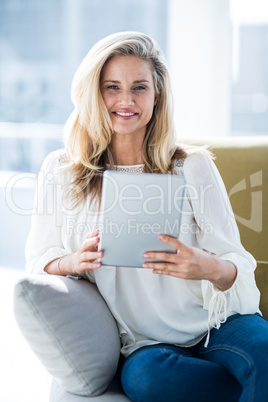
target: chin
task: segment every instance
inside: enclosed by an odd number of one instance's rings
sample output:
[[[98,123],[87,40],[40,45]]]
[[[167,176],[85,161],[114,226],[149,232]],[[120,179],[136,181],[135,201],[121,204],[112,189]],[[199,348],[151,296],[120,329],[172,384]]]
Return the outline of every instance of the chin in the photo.
[[[114,128],[114,130],[113,130],[115,134],[119,135],[123,135],[134,134],[135,132],[136,131],[132,130],[120,129]]]

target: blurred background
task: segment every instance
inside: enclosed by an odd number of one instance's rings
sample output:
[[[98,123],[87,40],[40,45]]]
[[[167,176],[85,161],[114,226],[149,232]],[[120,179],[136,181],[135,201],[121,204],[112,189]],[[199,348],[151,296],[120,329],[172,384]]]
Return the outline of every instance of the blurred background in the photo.
[[[175,104],[175,125],[178,137],[243,136],[268,135],[268,0],[152,0],[45,0],[0,0],[0,223],[1,310],[5,317],[9,317],[7,300],[11,300],[13,282],[24,273],[24,246],[30,226],[30,218],[37,173],[46,155],[56,149],[63,147],[62,136],[64,124],[72,110],[70,95],[72,77],[83,58],[95,42],[111,33],[127,30],[141,31],[150,35],[156,40],[166,56],[170,70]],[[7,376],[4,387],[0,383],[0,402],[17,401],[42,401],[41,396],[36,399],[36,390],[27,388],[23,380],[14,389],[15,373],[20,372],[29,356],[22,357],[17,337],[14,342],[12,358],[6,347],[0,358],[0,374]],[[2,345],[17,331],[15,323],[11,323],[4,339],[0,339]],[[40,375],[36,381],[38,389],[46,375],[39,366],[38,370],[28,369]],[[8,365],[10,361],[18,367],[16,372]],[[7,277],[11,279],[10,286],[6,285]],[[20,359],[16,359],[16,353],[20,354]]]
[[[63,147],[62,138],[63,126],[72,110],[70,90],[73,75],[83,58],[95,42],[107,35],[117,31],[130,30],[142,31],[154,37],[165,54],[170,68],[175,104],[175,122],[178,136],[185,137],[231,135],[268,135],[268,0],[168,0],[138,0],[134,2],[126,0],[91,0],[0,0],[0,147],[1,195],[8,183],[8,209],[3,195],[1,199],[0,265],[24,268],[23,258],[25,234],[28,230],[36,173],[46,155],[53,150]],[[26,175],[13,175],[17,172],[28,172]],[[15,254],[13,247],[14,241],[16,245]]]

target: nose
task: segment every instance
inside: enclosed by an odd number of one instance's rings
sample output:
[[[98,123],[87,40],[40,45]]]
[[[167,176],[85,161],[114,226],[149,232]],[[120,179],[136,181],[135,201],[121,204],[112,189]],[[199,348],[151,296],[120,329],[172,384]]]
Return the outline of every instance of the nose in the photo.
[[[120,94],[120,101],[119,99],[120,106],[130,106],[134,104],[134,98],[132,92],[129,90],[122,90]]]

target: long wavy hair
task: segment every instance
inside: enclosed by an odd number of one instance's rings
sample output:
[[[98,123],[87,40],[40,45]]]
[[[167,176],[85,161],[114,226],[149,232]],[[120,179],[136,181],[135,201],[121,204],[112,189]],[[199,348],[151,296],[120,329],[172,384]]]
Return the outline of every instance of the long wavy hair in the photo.
[[[74,105],[74,109],[66,123],[64,131],[65,139],[65,145],[73,176],[72,195],[77,204],[86,199],[90,193],[91,200],[97,200],[100,205],[101,193],[102,175],[109,164],[109,169],[114,169],[114,161],[110,146],[113,130],[110,117],[102,97],[100,87],[101,72],[106,63],[113,57],[119,55],[134,55],[146,60],[151,63],[155,93],[157,100],[151,119],[148,123],[143,143],[142,154],[144,165],[144,171],[150,173],[174,173],[174,159],[186,158],[186,152],[183,148],[176,145],[175,135],[173,127],[173,106],[169,75],[165,58],[153,39],[143,33],[135,32],[123,32],[110,35],[96,43],[82,61],[74,76],[71,91],[71,97]]]

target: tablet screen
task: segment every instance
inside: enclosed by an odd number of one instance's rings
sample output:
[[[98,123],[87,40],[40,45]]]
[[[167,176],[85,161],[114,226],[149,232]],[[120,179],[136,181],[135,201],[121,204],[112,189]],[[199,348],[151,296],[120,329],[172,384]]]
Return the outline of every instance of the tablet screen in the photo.
[[[155,251],[176,252],[175,248],[162,242],[158,238],[158,234],[167,234],[177,238],[179,237],[181,217],[185,192],[185,177],[176,175],[122,172],[114,171],[104,171],[101,204],[99,220],[100,243],[99,250],[104,250],[104,256],[101,260],[103,266],[141,267],[144,262],[143,254],[147,251]]]

